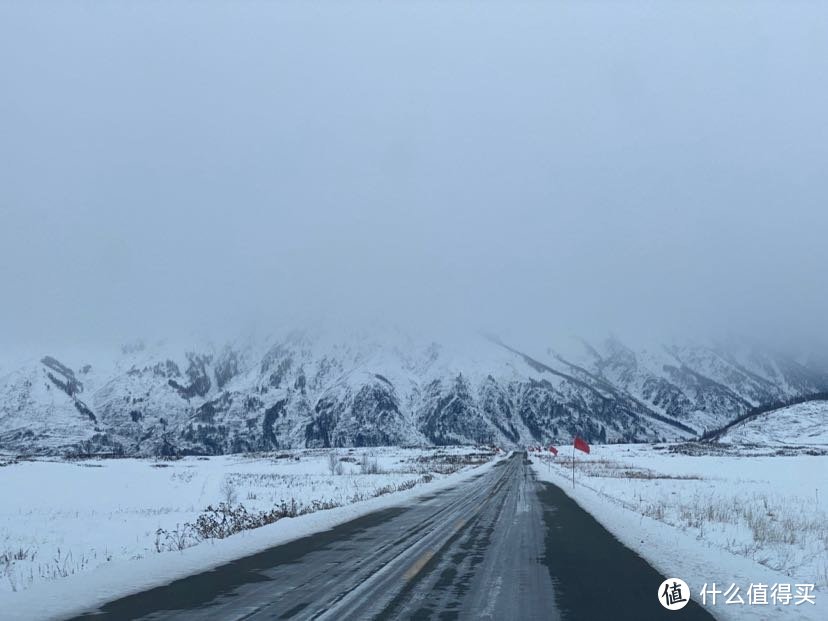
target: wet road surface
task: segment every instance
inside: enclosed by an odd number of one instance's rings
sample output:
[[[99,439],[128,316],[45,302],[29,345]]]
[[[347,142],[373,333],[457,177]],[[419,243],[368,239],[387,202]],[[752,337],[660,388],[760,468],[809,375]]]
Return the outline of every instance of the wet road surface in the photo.
[[[231,620],[319,619],[354,620],[377,619],[588,620],[711,619],[710,615],[693,602],[680,611],[666,611],[657,601],[656,590],[664,578],[639,556],[625,547],[554,485],[537,481],[526,457],[520,453],[456,487],[417,499],[410,504],[377,512],[334,528],[151,590],[111,602],[100,609],[78,617],[74,621],[147,620]]]

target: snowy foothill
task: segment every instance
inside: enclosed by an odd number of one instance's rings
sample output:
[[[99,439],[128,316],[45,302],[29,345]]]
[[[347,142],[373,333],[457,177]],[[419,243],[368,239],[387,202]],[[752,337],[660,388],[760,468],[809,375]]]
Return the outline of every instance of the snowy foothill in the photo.
[[[770,411],[736,424],[727,429],[718,440],[722,443],[737,444],[750,444],[760,446],[806,445],[816,447],[828,447],[828,401],[819,400],[805,402]]]
[[[0,486],[5,500],[0,508],[0,607],[4,619],[53,619],[96,606],[114,598],[156,586],[302,536],[321,531],[354,518],[454,484],[485,469],[499,457],[496,452],[466,447],[434,449],[384,448],[280,451],[268,454],[189,457],[176,460],[132,459],[93,459],[79,460],[39,459],[23,460],[0,456]],[[195,525],[209,515],[208,507],[232,507],[236,515],[241,504],[248,523],[252,517],[277,515],[273,522],[221,538],[204,538]]]
[[[576,453],[574,487],[572,481],[572,455],[565,449],[556,458],[547,453],[531,453],[534,468],[540,478],[559,486],[621,541],[641,555],[666,576],[680,578],[689,584],[695,600],[701,602],[700,592],[704,584],[725,590],[735,584],[745,604],[727,603],[720,593],[715,606],[708,600],[706,608],[717,618],[728,620],[783,618],[816,620],[828,618],[828,455],[805,447],[795,451],[764,450],[760,448],[695,444],[679,445],[594,445],[590,454]],[[798,605],[794,596],[788,604],[773,603],[771,593],[774,585],[790,585],[794,595],[799,584],[813,584],[815,604],[805,602]],[[749,604],[749,585],[766,585],[768,604]]]

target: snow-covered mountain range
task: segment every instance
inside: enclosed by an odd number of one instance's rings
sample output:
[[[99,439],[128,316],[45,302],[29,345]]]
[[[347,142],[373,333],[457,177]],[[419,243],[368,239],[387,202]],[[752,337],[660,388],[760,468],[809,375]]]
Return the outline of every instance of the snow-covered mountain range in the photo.
[[[576,433],[593,442],[640,441],[693,438],[708,428],[721,426],[755,406],[828,390],[828,376],[821,370],[768,350],[742,344],[633,346],[614,338],[592,343],[582,342],[565,356],[552,346],[528,353],[494,337],[480,336],[440,343],[400,333],[335,335],[304,331],[281,337],[185,348],[141,343],[123,347],[116,355],[58,355],[47,352],[23,364],[4,364],[0,373],[0,449],[24,453],[209,454],[297,447],[478,443],[513,445],[569,441]]]

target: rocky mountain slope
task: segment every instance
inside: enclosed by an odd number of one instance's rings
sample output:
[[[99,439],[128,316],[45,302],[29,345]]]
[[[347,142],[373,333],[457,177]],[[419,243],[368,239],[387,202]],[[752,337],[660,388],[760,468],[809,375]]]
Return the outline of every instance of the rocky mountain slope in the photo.
[[[703,429],[722,425],[757,405],[827,390],[826,374],[778,354],[747,346],[670,345],[638,349],[614,339],[583,344],[566,356],[551,348],[529,354],[496,338],[479,336],[446,344],[400,334],[335,336],[297,331],[284,337],[185,349],[163,344],[134,344],[111,356],[56,356],[50,353],[21,365],[4,365],[0,385],[0,449],[22,453],[206,454],[299,447],[476,443],[512,445],[569,441],[576,433],[593,442],[648,441],[696,437]]]

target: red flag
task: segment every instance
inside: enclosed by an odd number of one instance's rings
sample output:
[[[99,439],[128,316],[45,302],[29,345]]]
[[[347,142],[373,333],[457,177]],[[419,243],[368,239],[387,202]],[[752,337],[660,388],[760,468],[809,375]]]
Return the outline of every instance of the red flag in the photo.
[[[549,448],[549,452],[556,456],[558,454],[558,450],[553,446],[550,446]]]
[[[588,454],[590,453],[590,448],[586,441],[581,438],[576,436],[574,440],[574,448]]]

